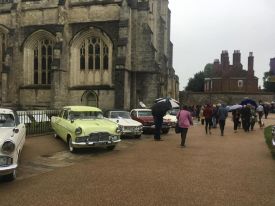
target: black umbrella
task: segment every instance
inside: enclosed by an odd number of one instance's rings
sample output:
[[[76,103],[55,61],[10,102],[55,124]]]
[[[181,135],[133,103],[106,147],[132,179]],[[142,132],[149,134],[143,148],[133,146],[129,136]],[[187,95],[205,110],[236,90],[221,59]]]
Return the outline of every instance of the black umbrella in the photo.
[[[169,101],[168,100],[166,101],[159,101],[157,102],[151,107],[153,116],[163,116],[161,117],[165,116],[165,115],[167,111],[172,109],[172,107]]]

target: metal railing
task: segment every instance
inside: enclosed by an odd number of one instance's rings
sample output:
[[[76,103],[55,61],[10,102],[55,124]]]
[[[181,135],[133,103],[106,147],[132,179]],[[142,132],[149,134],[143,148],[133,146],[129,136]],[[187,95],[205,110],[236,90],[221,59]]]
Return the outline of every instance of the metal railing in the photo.
[[[41,134],[51,132],[53,132],[50,121],[52,116],[56,116],[58,115],[60,111],[58,110],[34,110],[32,111],[17,111],[20,123],[24,123],[26,127],[26,129],[27,135],[34,134]]]

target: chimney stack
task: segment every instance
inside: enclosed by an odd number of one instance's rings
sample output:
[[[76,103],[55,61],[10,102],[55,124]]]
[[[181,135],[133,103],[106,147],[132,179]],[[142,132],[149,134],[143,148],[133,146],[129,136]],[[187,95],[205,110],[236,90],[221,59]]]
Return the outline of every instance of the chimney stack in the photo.
[[[234,50],[233,57],[233,65],[235,66],[239,66],[241,63],[241,55],[239,50]]]
[[[253,52],[249,52],[248,63],[248,72],[249,76],[254,76],[254,67],[253,69],[254,65],[254,59]]]
[[[221,64],[223,69],[228,68],[229,64],[229,60],[228,51],[227,50],[223,50],[221,54]]]

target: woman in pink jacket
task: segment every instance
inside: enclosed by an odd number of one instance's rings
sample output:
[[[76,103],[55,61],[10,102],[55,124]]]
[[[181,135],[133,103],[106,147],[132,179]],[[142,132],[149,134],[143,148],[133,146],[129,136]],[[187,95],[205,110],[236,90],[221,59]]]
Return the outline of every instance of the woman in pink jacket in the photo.
[[[193,125],[193,122],[191,114],[188,110],[187,106],[185,105],[183,105],[181,110],[177,113],[178,124],[180,128],[181,134],[181,146],[184,147],[185,147],[185,142],[188,129],[191,126],[189,125]]]

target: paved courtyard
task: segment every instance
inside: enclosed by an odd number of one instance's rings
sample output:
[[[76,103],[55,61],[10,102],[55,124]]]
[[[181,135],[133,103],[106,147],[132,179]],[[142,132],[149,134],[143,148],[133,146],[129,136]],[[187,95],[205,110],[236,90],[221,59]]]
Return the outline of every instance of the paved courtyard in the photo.
[[[226,125],[225,136],[221,137],[218,129],[213,129],[212,135],[205,135],[203,126],[199,124],[192,126],[188,132],[187,145],[184,149],[180,148],[180,136],[172,131],[163,136],[164,141],[158,142],[153,141],[152,135],[143,135],[141,139],[125,139],[113,152],[100,149],[83,151],[77,154],[70,154],[63,142],[50,136],[28,137],[24,150],[17,180],[10,183],[0,182],[0,206],[13,205],[51,205],[55,206],[62,205],[147,205],[205,205],[263,206],[275,206],[275,160],[272,159],[263,137],[263,131],[257,124],[255,130],[247,133],[241,130],[234,134],[232,122],[228,119]],[[275,115],[272,114],[265,122],[266,126],[275,123]]]

